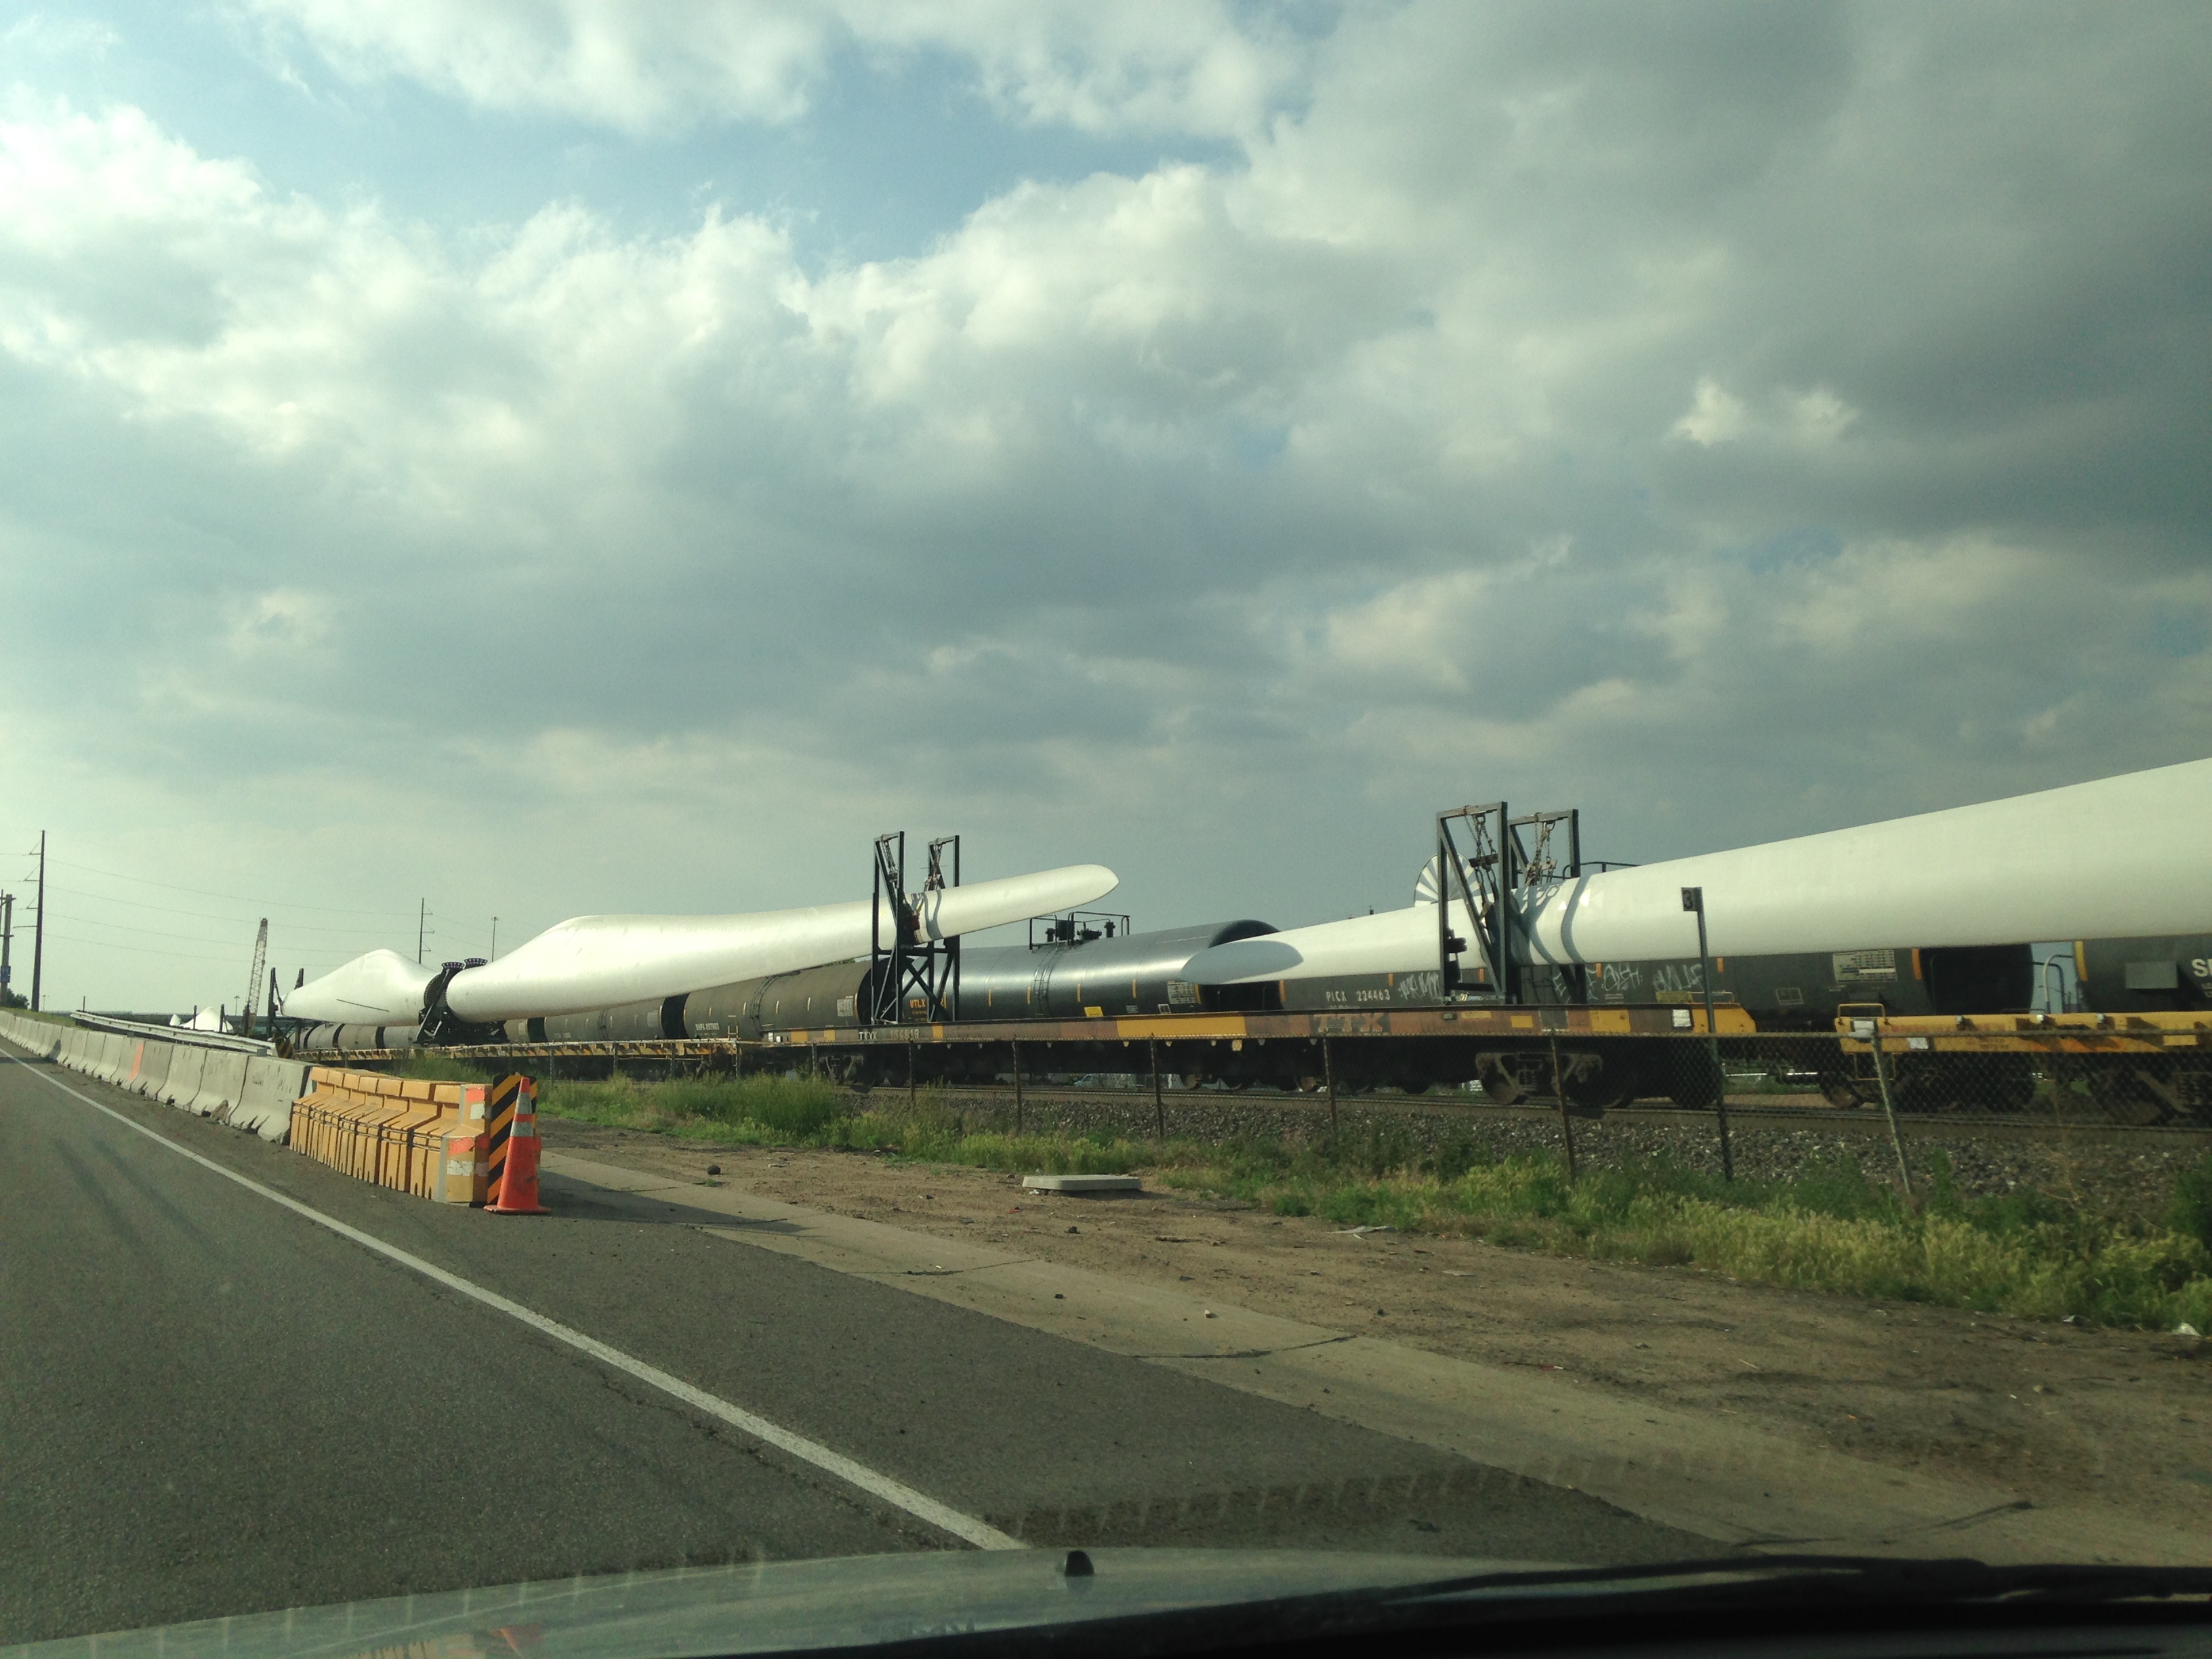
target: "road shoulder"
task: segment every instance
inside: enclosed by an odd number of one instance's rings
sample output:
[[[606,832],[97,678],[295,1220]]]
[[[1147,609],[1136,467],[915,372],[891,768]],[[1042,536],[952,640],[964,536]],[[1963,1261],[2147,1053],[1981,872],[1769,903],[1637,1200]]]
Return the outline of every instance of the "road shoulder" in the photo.
[[[1993,1559],[2102,1558],[2185,1562],[2202,1556],[2196,1531],[2079,1503],[2046,1508],[2007,1483],[1902,1468],[1841,1452],[1771,1423],[1621,1395],[1572,1370],[1492,1364],[1433,1352],[1337,1322],[1291,1317],[1177,1282],[1057,1261],[1033,1246],[1050,1231],[1034,1224],[1018,1238],[951,1213],[938,1194],[969,1185],[1016,1217],[1026,1201],[1001,1178],[979,1171],[906,1168],[896,1184],[909,1203],[939,1210],[911,1224],[897,1202],[898,1223],[799,1204],[758,1190],[751,1180],[810,1154],[720,1152],[732,1179],[710,1184],[695,1148],[679,1150],[702,1173],[679,1173],[665,1144],[547,1153],[549,1176],[688,1207],[704,1231],[1237,1389],[1606,1500],[1632,1513],[1732,1545],[1920,1554],[1972,1553]],[[1093,1200],[1045,1205],[1030,1196],[1027,1214],[1048,1211],[1079,1239],[1104,1213]],[[1153,1198],[1142,1224],[1178,1216],[1222,1224],[1179,1200]],[[1185,1243],[1189,1236],[1171,1230],[1158,1243]]]

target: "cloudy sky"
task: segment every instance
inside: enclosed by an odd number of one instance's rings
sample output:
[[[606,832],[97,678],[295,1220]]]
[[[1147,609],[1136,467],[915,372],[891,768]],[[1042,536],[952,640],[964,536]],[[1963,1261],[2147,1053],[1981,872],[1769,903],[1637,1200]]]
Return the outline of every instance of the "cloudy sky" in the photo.
[[[252,0],[10,9],[0,27],[0,882],[22,893],[39,830],[52,836],[47,1004],[156,1007],[240,998],[256,916],[285,975],[414,936],[427,899],[435,960],[586,911],[740,909],[860,896],[876,831],[962,832],[971,874],[1101,860],[1141,927],[1254,914],[1286,926],[1405,902],[1436,809],[1469,799],[1583,807],[1592,854],[1640,860],[1864,821],[2211,754],[2212,15],[2203,6],[1017,4],[1006,0]]]

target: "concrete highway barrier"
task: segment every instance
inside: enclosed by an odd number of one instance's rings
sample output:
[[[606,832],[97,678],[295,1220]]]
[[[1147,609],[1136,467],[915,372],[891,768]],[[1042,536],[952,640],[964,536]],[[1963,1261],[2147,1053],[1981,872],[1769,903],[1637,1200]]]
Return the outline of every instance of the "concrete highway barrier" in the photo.
[[[145,1042],[137,1074],[131,1086],[138,1093],[150,1099],[159,1099],[177,1048],[175,1044],[161,1041]]]
[[[218,1051],[210,1053],[204,1065],[202,1086],[194,1107],[199,1115],[228,1122],[244,1090],[249,1056],[241,1053]]]
[[[159,1098],[166,1103],[187,1110],[192,1109],[200,1085],[206,1060],[210,1051],[190,1045],[176,1045]]]
[[[94,1031],[0,1011],[0,1036],[56,1063],[180,1109],[216,1119],[279,1145],[293,1139],[295,1103],[319,1104],[303,1119],[320,1138],[313,1156],[363,1178],[431,1197],[443,1164],[430,1150],[436,1135],[461,1127],[483,1135],[484,1086],[409,1081],[370,1074],[330,1072],[297,1061],[148,1037]],[[483,1172],[477,1168],[473,1200],[483,1202]],[[470,1201],[465,1172],[461,1201]]]
[[[48,1022],[34,1020],[21,1014],[9,1014],[6,1016],[10,1040],[44,1058],[52,1059],[60,1046],[66,1030]]]
[[[282,1145],[289,1139],[293,1102],[306,1091],[309,1066],[303,1062],[255,1056],[248,1060],[240,1098],[227,1119],[232,1127],[251,1131],[264,1139]]]

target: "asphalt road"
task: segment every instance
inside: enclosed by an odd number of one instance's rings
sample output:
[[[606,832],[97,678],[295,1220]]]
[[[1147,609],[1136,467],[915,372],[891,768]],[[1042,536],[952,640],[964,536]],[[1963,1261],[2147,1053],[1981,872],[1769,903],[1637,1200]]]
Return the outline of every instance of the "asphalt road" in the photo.
[[[1031,1544],[1274,1545],[1582,1561],[1657,1559],[1706,1553],[1711,1545],[1560,1489],[699,1231],[725,1218],[564,1187],[552,1218],[497,1218],[365,1186],[283,1149],[0,1048],[0,1641],[32,1640],[267,1609],[642,1567],[967,1547],[910,1513],[191,1161],[131,1122]]]

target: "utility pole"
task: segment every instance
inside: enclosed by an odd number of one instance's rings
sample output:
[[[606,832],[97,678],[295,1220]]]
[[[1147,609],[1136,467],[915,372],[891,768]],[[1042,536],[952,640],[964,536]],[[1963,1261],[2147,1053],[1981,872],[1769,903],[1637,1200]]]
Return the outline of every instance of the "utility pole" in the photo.
[[[496,960],[496,938],[499,918],[495,915],[492,918],[490,949],[488,960]]]
[[[12,915],[15,900],[12,894],[0,892],[0,993],[4,993],[9,988],[12,975],[10,958],[12,939]]]
[[[425,950],[427,923],[427,897],[421,900],[418,915],[418,945],[417,958],[418,965],[422,963]]]
[[[41,1009],[43,944],[45,914],[44,900],[46,847],[46,831],[41,830],[39,860],[37,908],[35,917],[33,970],[30,1006],[32,1012],[36,1012]]]

